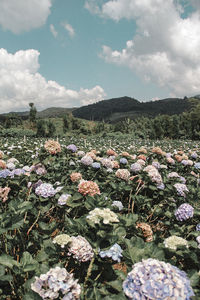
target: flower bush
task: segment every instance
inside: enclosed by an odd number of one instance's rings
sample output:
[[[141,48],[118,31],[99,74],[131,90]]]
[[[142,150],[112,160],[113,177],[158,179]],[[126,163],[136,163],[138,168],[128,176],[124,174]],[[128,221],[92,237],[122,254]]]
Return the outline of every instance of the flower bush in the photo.
[[[199,225],[200,207],[200,170],[198,166],[200,154],[200,141],[162,141],[136,140],[130,135],[111,137],[109,132],[105,137],[99,135],[83,136],[67,136],[47,143],[46,139],[29,137],[25,139],[8,138],[0,140],[1,158],[5,163],[0,170],[0,299],[25,300],[56,299],[176,299],[200,299],[199,253],[200,245]]]

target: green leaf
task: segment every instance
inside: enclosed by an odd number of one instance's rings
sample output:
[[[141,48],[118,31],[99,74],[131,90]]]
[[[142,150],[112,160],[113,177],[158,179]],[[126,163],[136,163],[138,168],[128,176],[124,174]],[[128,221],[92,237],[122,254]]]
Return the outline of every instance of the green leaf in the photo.
[[[22,257],[20,261],[21,264],[23,268],[24,272],[27,272],[35,270],[37,268],[37,264],[38,264],[36,260],[32,258],[31,254],[30,253],[26,251],[27,252],[24,252]]]
[[[10,256],[5,254],[4,254],[0,256],[0,264],[9,268],[12,268],[13,266],[17,266],[21,265]]]

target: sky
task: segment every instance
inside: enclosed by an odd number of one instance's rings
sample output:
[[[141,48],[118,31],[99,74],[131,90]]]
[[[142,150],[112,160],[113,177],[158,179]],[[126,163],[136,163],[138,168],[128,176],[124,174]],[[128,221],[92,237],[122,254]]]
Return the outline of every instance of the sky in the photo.
[[[106,99],[128,96],[144,102],[172,97],[194,96],[200,93],[200,0],[38,0],[0,0],[0,113],[15,111],[24,111],[29,110],[29,103],[33,101],[38,111],[50,107],[78,107],[94,103]]]

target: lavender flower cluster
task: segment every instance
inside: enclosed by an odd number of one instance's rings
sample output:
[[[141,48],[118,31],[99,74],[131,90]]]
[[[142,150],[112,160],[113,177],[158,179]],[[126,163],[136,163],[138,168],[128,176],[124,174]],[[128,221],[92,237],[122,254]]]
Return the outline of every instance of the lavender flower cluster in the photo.
[[[79,299],[80,297],[81,291],[81,287],[78,283],[77,284],[78,280],[74,280],[73,275],[73,274],[68,273],[66,269],[65,268],[55,267],[56,268],[52,268],[45,274],[41,274],[40,277],[34,277],[36,278],[35,282],[31,284],[31,289],[38,294],[39,294],[42,299],[47,299],[51,300],[53,299],[72,300]]]
[[[0,178],[5,178],[9,177],[13,178],[15,175],[19,176],[24,174],[26,173],[24,169],[16,168],[18,169],[15,169],[11,171],[9,169],[5,169],[1,171],[0,172]]]
[[[190,285],[190,282],[185,272],[180,270],[176,267],[168,263],[163,262],[155,259],[149,258],[133,265],[133,268],[131,272],[129,272],[127,277],[123,283],[123,288],[124,292],[129,299],[141,300],[156,299],[164,300],[170,299],[174,299],[189,300],[191,296],[195,296]]]
[[[122,253],[123,250],[122,249],[116,242],[109,250],[101,251],[99,251],[99,254],[101,258],[107,257],[111,258],[115,261],[119,262],[121,261]]]
[[[180,205],[176,211],[175,212],[175,216],[178,221],[184,221],[192,217],[193,217],[194,212],[194,208],[189,204],[187,203],[183,203],[185,204]]]
[[[86,166],[88,166],[92,164],[93,163],[93,159],[88,155],[86,155],[81,158],[81,163]]]
[[[185,192],[189,192],[189,191],[186,185],[182,183],[177,183],[175,184],[174,185],[174,186],[176,189],[179,196],[185,197],[185,195],[186,197]]]
[[[75,153],[77,151],[77,147],[73,144],[71,144],[66,147],[66,148],[72,152]]]
[[[62,187],[57,187],[55,190],[52,185],[52,184],[45,183],[41,183],[38,187],[36,187],[35,191],[36,195],[41,196],[44,198],[53,197],[56,193],[62,189]]]
[[[141,164],[140,164],[136,162],[136,163],[131,164],[130,169],[130,171],[136,173],[140,172],[142,168]]]

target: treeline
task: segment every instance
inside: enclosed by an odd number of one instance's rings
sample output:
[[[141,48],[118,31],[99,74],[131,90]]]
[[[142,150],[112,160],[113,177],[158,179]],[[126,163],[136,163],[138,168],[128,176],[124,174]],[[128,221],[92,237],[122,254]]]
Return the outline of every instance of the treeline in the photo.
[[[89,121],[77,118],[70,113],[65,114],[62,118],[56,118],[36,119],[37,111],[33,104],[30,107],[29,119],[25,121],[19,117],[12,116],[0,125],[0,135],[3,136],[24,136],[22,135],[41,137],[49,137],[62,136],[76,134],[90,135],[91,134],[100,134],[104,135],[112,133],[113,135],[117,135],[119,133],[131,134],[133,138],[152,139],[161,139],[165,138],[176,139],[185,139],[200,140],[200,105],[199,100],[193,98],[190,102],[191,107],[190,111],[172,115],[158,115],[155,117],[146,117],[142,116],[132,120],[128,118],[125,119],[113,124],[102,122]]]

